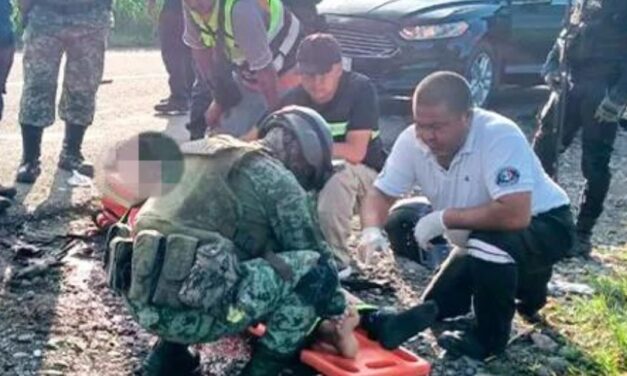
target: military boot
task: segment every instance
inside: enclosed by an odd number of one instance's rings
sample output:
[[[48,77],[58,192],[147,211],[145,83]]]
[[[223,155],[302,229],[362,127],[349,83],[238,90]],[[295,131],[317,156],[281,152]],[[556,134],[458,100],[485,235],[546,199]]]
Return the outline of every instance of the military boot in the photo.
[[[589,258],[591,254],[593,247],[591,240],[592,234],[592,230],[596,222],[596,220],[591,219],[583,217],[579,217],[577,221],[576,228],[576,243],[574,247],[574,256]]]
[[[59,158],[58,164],[58,168],[71,172],[74,170],[83,175],[90,177],[94,177],[94,168],[92,164],[86,162],[81,152],[84,136],[87,126],[74,124],[66,123],[65,133],[65,137],[62,151]]]
[[[17,172],[16,181],[17,183],[33,184],[37,179],[41,172],[40,163],[41,143],[43,131],[43,128],[25,124],[21,124],[22,142],[22,160]]]
[[[143,363],[143,376],[201,376],[200,363],[200,358],[197,353],[193,353],[189,350],[188,346],[160,339],[154,346],[150,353]]]

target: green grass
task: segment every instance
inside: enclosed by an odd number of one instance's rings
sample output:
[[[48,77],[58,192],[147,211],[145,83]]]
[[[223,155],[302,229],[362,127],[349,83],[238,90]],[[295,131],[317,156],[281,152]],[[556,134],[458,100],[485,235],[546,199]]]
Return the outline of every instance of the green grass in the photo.
[[[115,24],[110,36],[109,47],[152,47],[157,45],[156,34],[156,26],[155,21],[151,19],[146,10],[146,6],[147,0],[114,0],[113,13],[114,11]],[[20,20],[21,16],[16,8],[13,19],[17,36],[19,42],[23,29]],[[157,4],[158,10],[163,1],[158,0]]]
[[[627,273],[623,270],[618,270],[610,276],[594,276],[588,281],[596,290],[595,295],[590,297],[576,297],[572,301],[552,306],[552,323],[564,338],[569,341],[572,348],[571,360],[580,366],[570,371],[572,375],[606,375],[610,376],[627,374]],[[614,251],[625,253],[626,249]],[[623,266],[627,260],[622,259]]]

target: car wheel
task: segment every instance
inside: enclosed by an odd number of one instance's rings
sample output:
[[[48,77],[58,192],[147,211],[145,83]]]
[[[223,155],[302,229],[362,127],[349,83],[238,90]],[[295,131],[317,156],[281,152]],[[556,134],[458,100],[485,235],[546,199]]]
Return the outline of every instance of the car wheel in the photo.
[[[490,45],[484,42],[480,42],[475,48],[468,59],[465,75],[469,83],[475,105],[482,107],[487,105],[494,95],[498,86],[500,68],[498,66],[498,61],[494,52]]]

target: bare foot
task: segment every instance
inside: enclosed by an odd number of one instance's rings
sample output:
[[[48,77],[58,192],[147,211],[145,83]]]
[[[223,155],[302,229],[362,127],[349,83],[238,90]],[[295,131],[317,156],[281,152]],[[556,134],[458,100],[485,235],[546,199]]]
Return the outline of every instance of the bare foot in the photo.
[[[345,314],[339,319],[331,319],[323,321],[317,330],[320,337],[318,349],[324,350],[328,352],[335,353],[346,358],[355,358],[359,347],[358,342],[354,334],[354,330],[358,325],[360,321],[359,315],[355,307],[349,305],[346,310]]]

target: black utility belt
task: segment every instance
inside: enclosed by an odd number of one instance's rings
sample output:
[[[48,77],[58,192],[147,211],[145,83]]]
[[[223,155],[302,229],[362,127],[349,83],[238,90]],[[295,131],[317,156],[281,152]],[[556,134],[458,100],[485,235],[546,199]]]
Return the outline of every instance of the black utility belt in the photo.
[[[55,4],[43,2],[37,2],[35,6],[50,10],[59,14],[66,15],[70,15],[77,14],[86,13],[93,10],[98,8],[103,9],[110,9],[110,1],[93,1],[95,2],[76,4]]]

